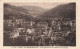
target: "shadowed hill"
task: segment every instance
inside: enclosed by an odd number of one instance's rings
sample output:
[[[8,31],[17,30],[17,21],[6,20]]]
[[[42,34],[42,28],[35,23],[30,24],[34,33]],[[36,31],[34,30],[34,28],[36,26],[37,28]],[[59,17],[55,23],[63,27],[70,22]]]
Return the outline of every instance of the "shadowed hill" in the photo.
[[[75,20],[76,14],[76,4],[74,3],[68,3],[70,4],[66,4],[60,5],[52,9],[47,12],[46,12],[38,17],[45,18],[50,18],[54,19],[65,18],[63,19],[68,18]]]
[[[4,19],[11,19],[15,18],[13,19],[18,18],[32,18],[32,17],[28,11],[29,10],[27,10],[23,8],[14,6],[9,4],[4,4]]]
[[[37,6],[20,6],[23,8],[28,10],[30,14],[34,17],[36,17],[42,14],[48,10]]]

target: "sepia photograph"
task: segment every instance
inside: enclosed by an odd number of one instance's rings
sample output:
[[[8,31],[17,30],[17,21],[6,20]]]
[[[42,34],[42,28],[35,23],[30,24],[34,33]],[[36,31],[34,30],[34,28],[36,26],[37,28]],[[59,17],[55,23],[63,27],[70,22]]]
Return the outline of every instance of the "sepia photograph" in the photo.
[[[3,6],[4,10],[3,8],[3,46],[76,46],[76,2],[21,2],[23,3],[19,2],[7,2],[9,3],[4,3]]]

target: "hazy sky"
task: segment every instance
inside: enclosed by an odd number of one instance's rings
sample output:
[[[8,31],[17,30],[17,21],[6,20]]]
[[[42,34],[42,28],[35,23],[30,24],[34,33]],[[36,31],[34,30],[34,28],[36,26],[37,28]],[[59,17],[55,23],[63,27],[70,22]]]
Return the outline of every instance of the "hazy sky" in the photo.
[[[62,4],[66,4],[70,2],[58,2],[60,3],[54,2],[27,2],[25,3],[15,2],[13,3],[7,3],[9,4],[17,6],[37,6],[48,9],[53,8],[57,6]]]

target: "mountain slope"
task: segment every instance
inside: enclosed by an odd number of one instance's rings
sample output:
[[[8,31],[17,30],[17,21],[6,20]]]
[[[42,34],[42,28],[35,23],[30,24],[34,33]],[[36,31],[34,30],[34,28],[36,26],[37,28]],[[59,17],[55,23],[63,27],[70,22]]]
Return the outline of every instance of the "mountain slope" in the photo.
[[[20,6],[23,8],[28,10],[30,14],[34,17],[36,17],[40,15],[46,11],[48,10],[40,7],[34,6]]]
[[[29,10],[27,10],[23,8],[18,7],[8,4],[4,4],[4,19],[10,19],[15,18],[13,19],[18,18],[28,18],[32,17],[28,11]]]
[[[46,12],[43,14],[38,17],[45,18],[50,18],[54,19],[63,18],[69,18],[74,20],[76,15],[76,4],[74,3],[68,3],[70,4],[66,4],[60,5],[52,9],[47,12]]]

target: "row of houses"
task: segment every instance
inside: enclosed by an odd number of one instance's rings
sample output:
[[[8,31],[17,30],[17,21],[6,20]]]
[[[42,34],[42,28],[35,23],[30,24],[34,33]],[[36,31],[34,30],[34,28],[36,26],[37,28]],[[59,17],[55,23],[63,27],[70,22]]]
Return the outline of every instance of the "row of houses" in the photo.
[[[53,20],[50,27],[47,25],[50,25],[46,22],[41,22],[35,23],[35,21],[26,21],[26,19],[16,19],[15,21],[11,20],[4,20],[4,27],[12,27],[17,28],[22,27],[26,28],[25,27],[29,28],[31,26],[36,28],[37,26],[37,28],[46,29],[52,28],[54,30],[62,30],[62,28],[68,28],[71,27],[69,28],[74,28],[75,30],[76,26],[76,22],[74,20],[70,21],[62,21],[62,22],[57,20]],[[66,30],[67,29],[65,29],[65,30]]]
[[[24,19],[16,19],[15,21],[11,20],[4,20],[4,27],[26,27],[31,26],[35,23],[32,21],[27,21]]]

